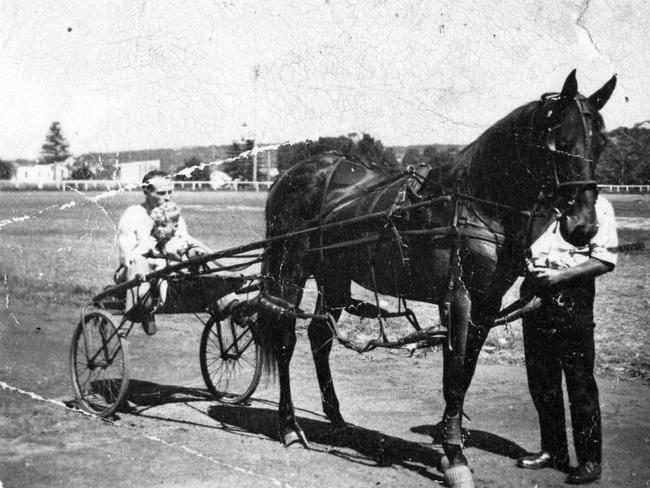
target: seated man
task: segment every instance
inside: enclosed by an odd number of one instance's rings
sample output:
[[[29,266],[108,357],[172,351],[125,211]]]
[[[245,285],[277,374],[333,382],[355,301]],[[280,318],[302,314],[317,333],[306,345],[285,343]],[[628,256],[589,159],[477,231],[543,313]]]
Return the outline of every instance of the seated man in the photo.
[[[142,186],[145,198],[143,203],[128,207],[120,219],[118,226],[118,240],[120,265],[114,276],[116,283],[130,281],[139,275],[143,277],[154,271],[164,268],[167,264],[165,257],[166,247],[176,246],[176,254],[179,259],[190,256],[190,251],[196,254],[209,252],[207,247],[189,235],[185,222],[175,205],[169,204],[174,186],[169,174],[159,170],[153,170],[145,175],[142,181]],[[141,322],[145,331],[149,335],[155,334],[157,330],[153,314],[158,306],[164,301],[166,286],[159,283],[144,282],[135,289],[128,290],[126,298],[126,311],[132,315],[132,319]]]

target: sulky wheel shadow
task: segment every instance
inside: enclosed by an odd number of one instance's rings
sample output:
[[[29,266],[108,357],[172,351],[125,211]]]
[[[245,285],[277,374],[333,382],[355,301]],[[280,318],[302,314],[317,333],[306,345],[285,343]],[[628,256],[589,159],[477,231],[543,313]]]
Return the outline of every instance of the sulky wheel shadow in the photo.
[[[463,437],[465,447],[473,447],[488,452],[513,459],[517,459],[530,453],[514,442],[494,434],[484,431],[468,429],[463,429]],[[434,425],[424,425],[413,427],[411,432],[431,436],[434,444],[441,444],[444,439],[442,421]]]
[[[409,441],[388,435],[381,432],[349,424],[345,427],[334,428],[328,420],[321,420],[298,416],[297,419],[309,439],[311,449],[341,458],[351,462],[378,467],[400,466],[431,480],[441,482],[443,478],[439,473],[434,473],[431,468],[440,470],[441,452],[421,443]],[[228,429],[242,431],[263,436],[279,442],[277,411],[277,407],[274,403],[272,408],[261,408],[248,406],[216,405],[209,408],[208,415]]]
[[[156,383],[138,380],[131,380],[129,383],[128,393],[126,398],[130,404],[140,407],[152,407],[165,404],[176,403],[184,403],[194,401],[203,401],[210,400],[212,396],[207,389],[185,387],[174,385],[163,385]]]
[[[136,380],[130,380],[126,395],[111,418],[119,418],[119,413],[139,414],[152,407],[166,404],[179,403],[186,403],[211,400],[212,396],[207,389],[185,387],[174,385],[163,385],[151,382]],[[110,404],[115,401],[114,397],[108,396],[120,388],[119,380],[112,379],[108,381],[101,381],[93,382],[93,391],[103,397],[105,402]],[[76,399],[70,399],[64,403],[71,408],[80,409],[81,407]]]

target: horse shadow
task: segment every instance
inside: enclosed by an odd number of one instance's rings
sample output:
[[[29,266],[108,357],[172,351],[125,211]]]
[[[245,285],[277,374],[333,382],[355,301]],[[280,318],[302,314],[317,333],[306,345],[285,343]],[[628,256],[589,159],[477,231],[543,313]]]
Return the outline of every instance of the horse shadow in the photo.
[[[431,437],[426,443],[407,440],[353,424],[340,428],[334,428],[330,422],[316,412],[305,412],[323,419],[297,415],[297,420],[310,438],[310,448],[355,463],[379,467],[399,466],[434,481],[442,481],[442,475],[432,469],[440,471],[440,462],[443,455],[442,450],[435,449],[431,444],[441,444],[444,438],[442,423],[415,426],[410,429],[413,433]],[[278,435],[277,402],[253,398],[246,404],[234,405],[214,404],[208,408],[207,415],[219,424],[216,428],[238,435],[252,435],[265,437],[277,441]],[[213,398],[207,389],[161,384],[131,379],[127,397],[119,412],[141,415],[153,407],[167,404],[209,401]],[[472,447],[513,459],[526,455],[527,451],[512,441],[488,432],[477,430],[462,430],[466,447]],[[153,416],[165,420],[189,423],[185,421]],[[253,403],[267,404],[269,408],[253,406]]]
[[[517,459],[530,453],[513,441],[492,433],[479,430],[469,429],[463,429],[462,433],[465,447],[472,447],[501,456],[513,459]],[[423,425],[412,427],[411,431],[415,433],[431,436],[433,444],[441,444],[444,439],[444,426],[441,421],[437,424],[433,425]]]
[[[441,452],[423,443],[405,440],[374,430],[351,424],[338,428],[333,428],[331,423],[318,413],[303,411],[313,416],[321,416],[322,420],[298,415],[297,420],[307,433],[310,440],[310,449],[338,457],[347,461],[364,465],[380,467],[401,466],[433,481],[442,482],[442,475],[431,470],[440,468]],[[213,398],[207,389],[162,384],[131,379],[126,397],[114,417],[119,419],[119,414],[128,414],[155,419],[218,429],[238,435],[250,435],[267,438],[277,441],[278,437],[277,403],[266,400],[252,398],[249,403],[237,405],[214,404],[207,410],[207,416],[218,423],[213,425],[154,415],[147,411],[154,407],[168,404],[183,403],[189,406],[195,402],[209,401]],[[269,405],[267,407],[252,406],[253,403]]]
[[[432,472],[431,468],[439,470],[442,453],[424,443],[406,440],[377,431],[348,423],[345,427],[335,428],[326,418],[318,419],[297,415],[297,420],[309,438],[310,448],[328,455],[332,455],[351,462],[369,466],[384,467],[398,466],[416,473],[433,481],[441,482],[443,478],[441,474]],[[270,408],[235,405],[213,405],[208,410],[208,416],[232,429],[251,433],[277,441],[279,437],[277,414],[277,402],[266,402]]]

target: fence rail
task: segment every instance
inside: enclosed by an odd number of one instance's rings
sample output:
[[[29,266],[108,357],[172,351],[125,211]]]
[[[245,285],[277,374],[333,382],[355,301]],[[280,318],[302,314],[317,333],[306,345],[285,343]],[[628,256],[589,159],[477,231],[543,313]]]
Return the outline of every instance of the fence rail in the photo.
[[[604,193],[650,193],[650,185],[599,185],[600,191]]]
[[[46,182],[32,182],[9,180],[0,180],[0,190],[43,190],[66,191],[98,191],[121,190],[139,190],[140,185],[126,185],[114,180],[66,180]],[[233,181],[223,185],[210,181],[174,181],[174,188],[177,190],[191,190],[195,191],[206,190],[259,191],[268,190],[272,183],[268,181]]]
[[[139,185],[126,185],[114,180],[66,180],[47,182],[29,182],[10,180],[0,180],[0,190],[36,190],[81,191],[99,191],[139,189]],[[209,190],[256,191],[266,191],[273,183],[269,181],[233,181],[223,185],[210,181],[174,181],[174,188],[178,190],[190,190],[194,191]],[[604,193],[629,193],[633,194],[650,193],[650,185],[599,185],[600,191]]]

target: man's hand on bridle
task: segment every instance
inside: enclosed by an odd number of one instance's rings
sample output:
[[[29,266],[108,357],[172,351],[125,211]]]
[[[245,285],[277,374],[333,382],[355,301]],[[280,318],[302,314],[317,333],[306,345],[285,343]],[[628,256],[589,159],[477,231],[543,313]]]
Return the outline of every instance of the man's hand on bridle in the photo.
[[[527,276],[531,279],[534,284],[543,288],[554,288],[561,284],[565,278],[563,270],[544,267],[529,266]]]

